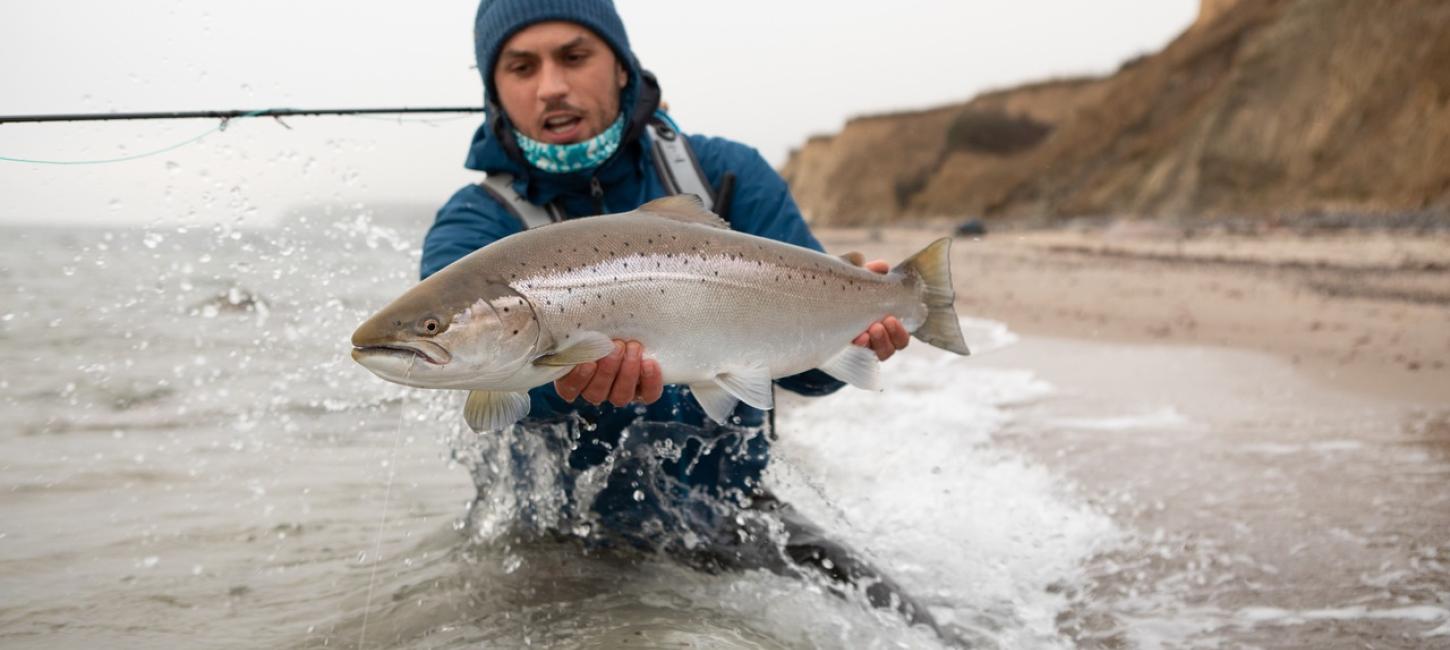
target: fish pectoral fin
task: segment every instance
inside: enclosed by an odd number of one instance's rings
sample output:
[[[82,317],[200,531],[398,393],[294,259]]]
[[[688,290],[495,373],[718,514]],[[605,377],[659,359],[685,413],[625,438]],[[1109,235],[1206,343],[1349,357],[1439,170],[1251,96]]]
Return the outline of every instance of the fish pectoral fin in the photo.
[[[768,369],[761,365],[731,370],[717,375],[715,379],[716,384],[741,401],[757,409],[768,410],[773,407],[772,379]]]
[[[527,393],[474,390],[469,393],[464,409],[465,420],[473,431],[480,433],[487,431],[503,429],[526,416],[530,409],[530,399]]]
[[[656,216],[683,222],[700,224],[723,229],[729,229],[729,224],[716,214],[705,209],[702,200],[693,194],[680,194],[653,200],[640,206],[637,210]]]
[[[879,360],[872,349],[851,344],[830,359],[819,366],[820,370],[840,380],[859,388],[870,390],[879,390]]]
[[[613,341],[606,336],[597,332],[584,332],[573,336],[567,341],[568,346],[534,360],[534,365],[549,366],[571,366],[596,361],[614,351]]]
[[[689,385],[692,394],[705,412],[711,419],[719,423],[727,423],[739,400],[715,382],[702,382]]]

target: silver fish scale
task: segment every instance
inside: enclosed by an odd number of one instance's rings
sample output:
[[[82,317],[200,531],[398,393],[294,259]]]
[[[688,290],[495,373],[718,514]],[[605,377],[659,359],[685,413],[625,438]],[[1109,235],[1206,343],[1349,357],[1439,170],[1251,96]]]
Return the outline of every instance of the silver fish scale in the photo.
[[[610,338],[639,340],[661,366],[667,383],[690,383],[706,380],[736,367],[765,366],[775,378],[816,367],[848,345],[866,326],[890,313],[912,330],[926,317],[915,279],[900,274],[880,275],[817,252],[740,233],[648,216],[619,215],[552,226],[534,233],[558,235],[546,241],[536,236],[534,250],[552,245],[556,261],[510,283],[533,304],[545,329],[554,336],[556,347],[566,347],[585,332],[598,332]],[[601,233],[606,220],[612,243]],[[511,252],[498,245],[498,254]]]

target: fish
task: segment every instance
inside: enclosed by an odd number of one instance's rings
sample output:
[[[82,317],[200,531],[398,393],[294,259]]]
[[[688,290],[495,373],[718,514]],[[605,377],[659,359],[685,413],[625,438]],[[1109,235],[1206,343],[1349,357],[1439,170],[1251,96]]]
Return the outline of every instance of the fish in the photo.
[[[637,340],[658,364],[665,384],[685,384],[708,417],[724,424],[740,401],[763,411],[773,408],[772,380],[816,368],[854,387],[879,389],[879,361],[872,350],[850,343],[871,324],[893,314],[918,340],[961,355],[969,354],[955,310],[950,264],[950,237],[937,240],[883,275],[863,267],[860,253],[837,256],[733,230],[692,195],[682,194],[651,201],[629,212],[574,219],[516,233],[470,253],[417,284],[361,324],[351,336],[351,358],[381,379],[415,388],[468,390],[463,417],[474,431],[500,430],[527,416],[530,406],[528,391],[564,376],[576,365],[600,359],[614,350],[613,340]]]

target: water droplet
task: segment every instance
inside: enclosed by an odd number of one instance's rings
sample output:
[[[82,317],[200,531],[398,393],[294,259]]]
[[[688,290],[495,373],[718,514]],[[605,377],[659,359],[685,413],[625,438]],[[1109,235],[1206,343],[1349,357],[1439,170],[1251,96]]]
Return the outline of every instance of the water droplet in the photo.
[[[632,495],[632,498],[637,502],[641,502],[645,499],[645,495],[642,490],[635,490]]]

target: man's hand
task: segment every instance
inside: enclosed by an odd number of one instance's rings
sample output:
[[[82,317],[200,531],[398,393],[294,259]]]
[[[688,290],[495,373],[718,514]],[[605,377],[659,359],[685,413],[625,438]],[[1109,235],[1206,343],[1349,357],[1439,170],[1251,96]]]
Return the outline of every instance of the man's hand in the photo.
[[[861,334],[853,340],[853,344],[872,349],[880,361],[886,361],[897,351],[905,348],[909,344],[910,334],[896,317],[888,316],[881,320],[872,324]],[[864,268],[883,275],[889,271],[889,264],[882,259],[864,263]]]
[[[555,381],[555,388],[560,397],[571,402],[580,397],[592,404],[598,405],[607,400],[616,406],[623,406],[632,402],[647,404],[657,401],[661,397],[663,389],[662,375],[657,361],[643,358],[643,347],[639,342],[615,340],[615,351],[597,361],[577,365],[569,373]]]

